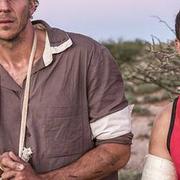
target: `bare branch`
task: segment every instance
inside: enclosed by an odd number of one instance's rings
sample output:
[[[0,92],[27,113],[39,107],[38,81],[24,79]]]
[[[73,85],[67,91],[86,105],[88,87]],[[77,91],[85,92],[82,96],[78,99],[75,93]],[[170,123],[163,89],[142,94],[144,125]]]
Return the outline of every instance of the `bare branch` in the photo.
[[[175,36],[175,32],[173,28],[171,28],[171,27],[167,22],[163,20],[158,16],[150,16],[157,19],[158,19],[160,23],[163,23]]]

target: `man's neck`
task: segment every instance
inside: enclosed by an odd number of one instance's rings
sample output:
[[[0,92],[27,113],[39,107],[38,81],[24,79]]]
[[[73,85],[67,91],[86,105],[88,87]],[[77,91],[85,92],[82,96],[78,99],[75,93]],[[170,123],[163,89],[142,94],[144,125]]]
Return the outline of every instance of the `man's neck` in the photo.
[[[45,32],[41,30],[36,29],[35,30],[31,24],[30,28],[26,28],[28,29],[15,41],[11,42],[0,41],[0,63],[4,68],[16,82],[20,85],[21,85],[26,75],[31,51],[32,49],[33,40],[34,36],[34,32],[36,32],[37,36],[37,47],[35,55],[34,62],[35,63],[39,60],[43,53],[45,44]]]
[[[27,26],[24,30],[24,31],[19,34],[15,39],[7,41],[3,40],[0,40],[0,64],[3,63],[4,63],[10,66],[21,63],[24,64],[28,63],[29,58],[31,51],[33,41],[34,33],[35,30],[31,24],[27,24]]]

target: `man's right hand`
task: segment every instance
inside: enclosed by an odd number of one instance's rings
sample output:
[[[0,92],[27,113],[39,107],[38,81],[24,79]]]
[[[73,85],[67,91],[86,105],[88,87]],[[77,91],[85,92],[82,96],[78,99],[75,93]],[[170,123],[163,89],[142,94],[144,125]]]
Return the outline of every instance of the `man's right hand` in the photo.
[[[14,153],[12,152],[6,152],[1,155],[0,156],[0,176],[3,176],[3,174],[8,172],[11,171],[22,171],[24,169],[24,165],[21,163],[13,160]]]
[[[44,179],[40,176],[42,175],[37,174],[31,166],[30,164],[24,161],[19,157],[17,156],[12,152],[5,152],[7,153],[3,153],[0,157],[0,164],[2,167],[3,171],[2,176],[1,174],[2,179],[12,179],[13,177],[13,180],[40,180]]]
[[[12,156],[14,156],[14,153],[12,152],[6,152],[1,155],[0,156],[0,166],[1,170],[5,171],[5,172],[10,170],[19,171],[20,171],[24,169],[24,165],[21,163],[13,160]]]

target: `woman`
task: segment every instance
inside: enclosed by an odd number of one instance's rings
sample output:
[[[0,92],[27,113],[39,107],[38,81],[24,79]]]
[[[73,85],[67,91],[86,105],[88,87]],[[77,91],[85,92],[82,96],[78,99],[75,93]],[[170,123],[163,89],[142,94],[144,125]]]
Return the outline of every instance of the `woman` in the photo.
[[[179,97],[174,100],[174,102],[166,106],[163,110],[157,117],[155,122],[153,126],[150,143],[149,150],[149,154],[147,155],[144,167],[142,178],[142,180],[180,180],[180,97]],[[176,31],[176,48],[178,53],[180,54],[180,12],[179,12],[176,17],[175,29]]]

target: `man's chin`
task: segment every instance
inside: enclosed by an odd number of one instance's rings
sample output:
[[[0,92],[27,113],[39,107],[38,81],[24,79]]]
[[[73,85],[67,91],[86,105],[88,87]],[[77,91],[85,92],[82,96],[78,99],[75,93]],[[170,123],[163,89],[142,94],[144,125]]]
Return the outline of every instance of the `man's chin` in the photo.
[[[19,35],[12,33],[6,34],[8,33],[4,34],[3,33],[1,34],[0,32],[0,41],[9,41],[7,42],[14,41],[16,38],[17,40],[17,36]]]

